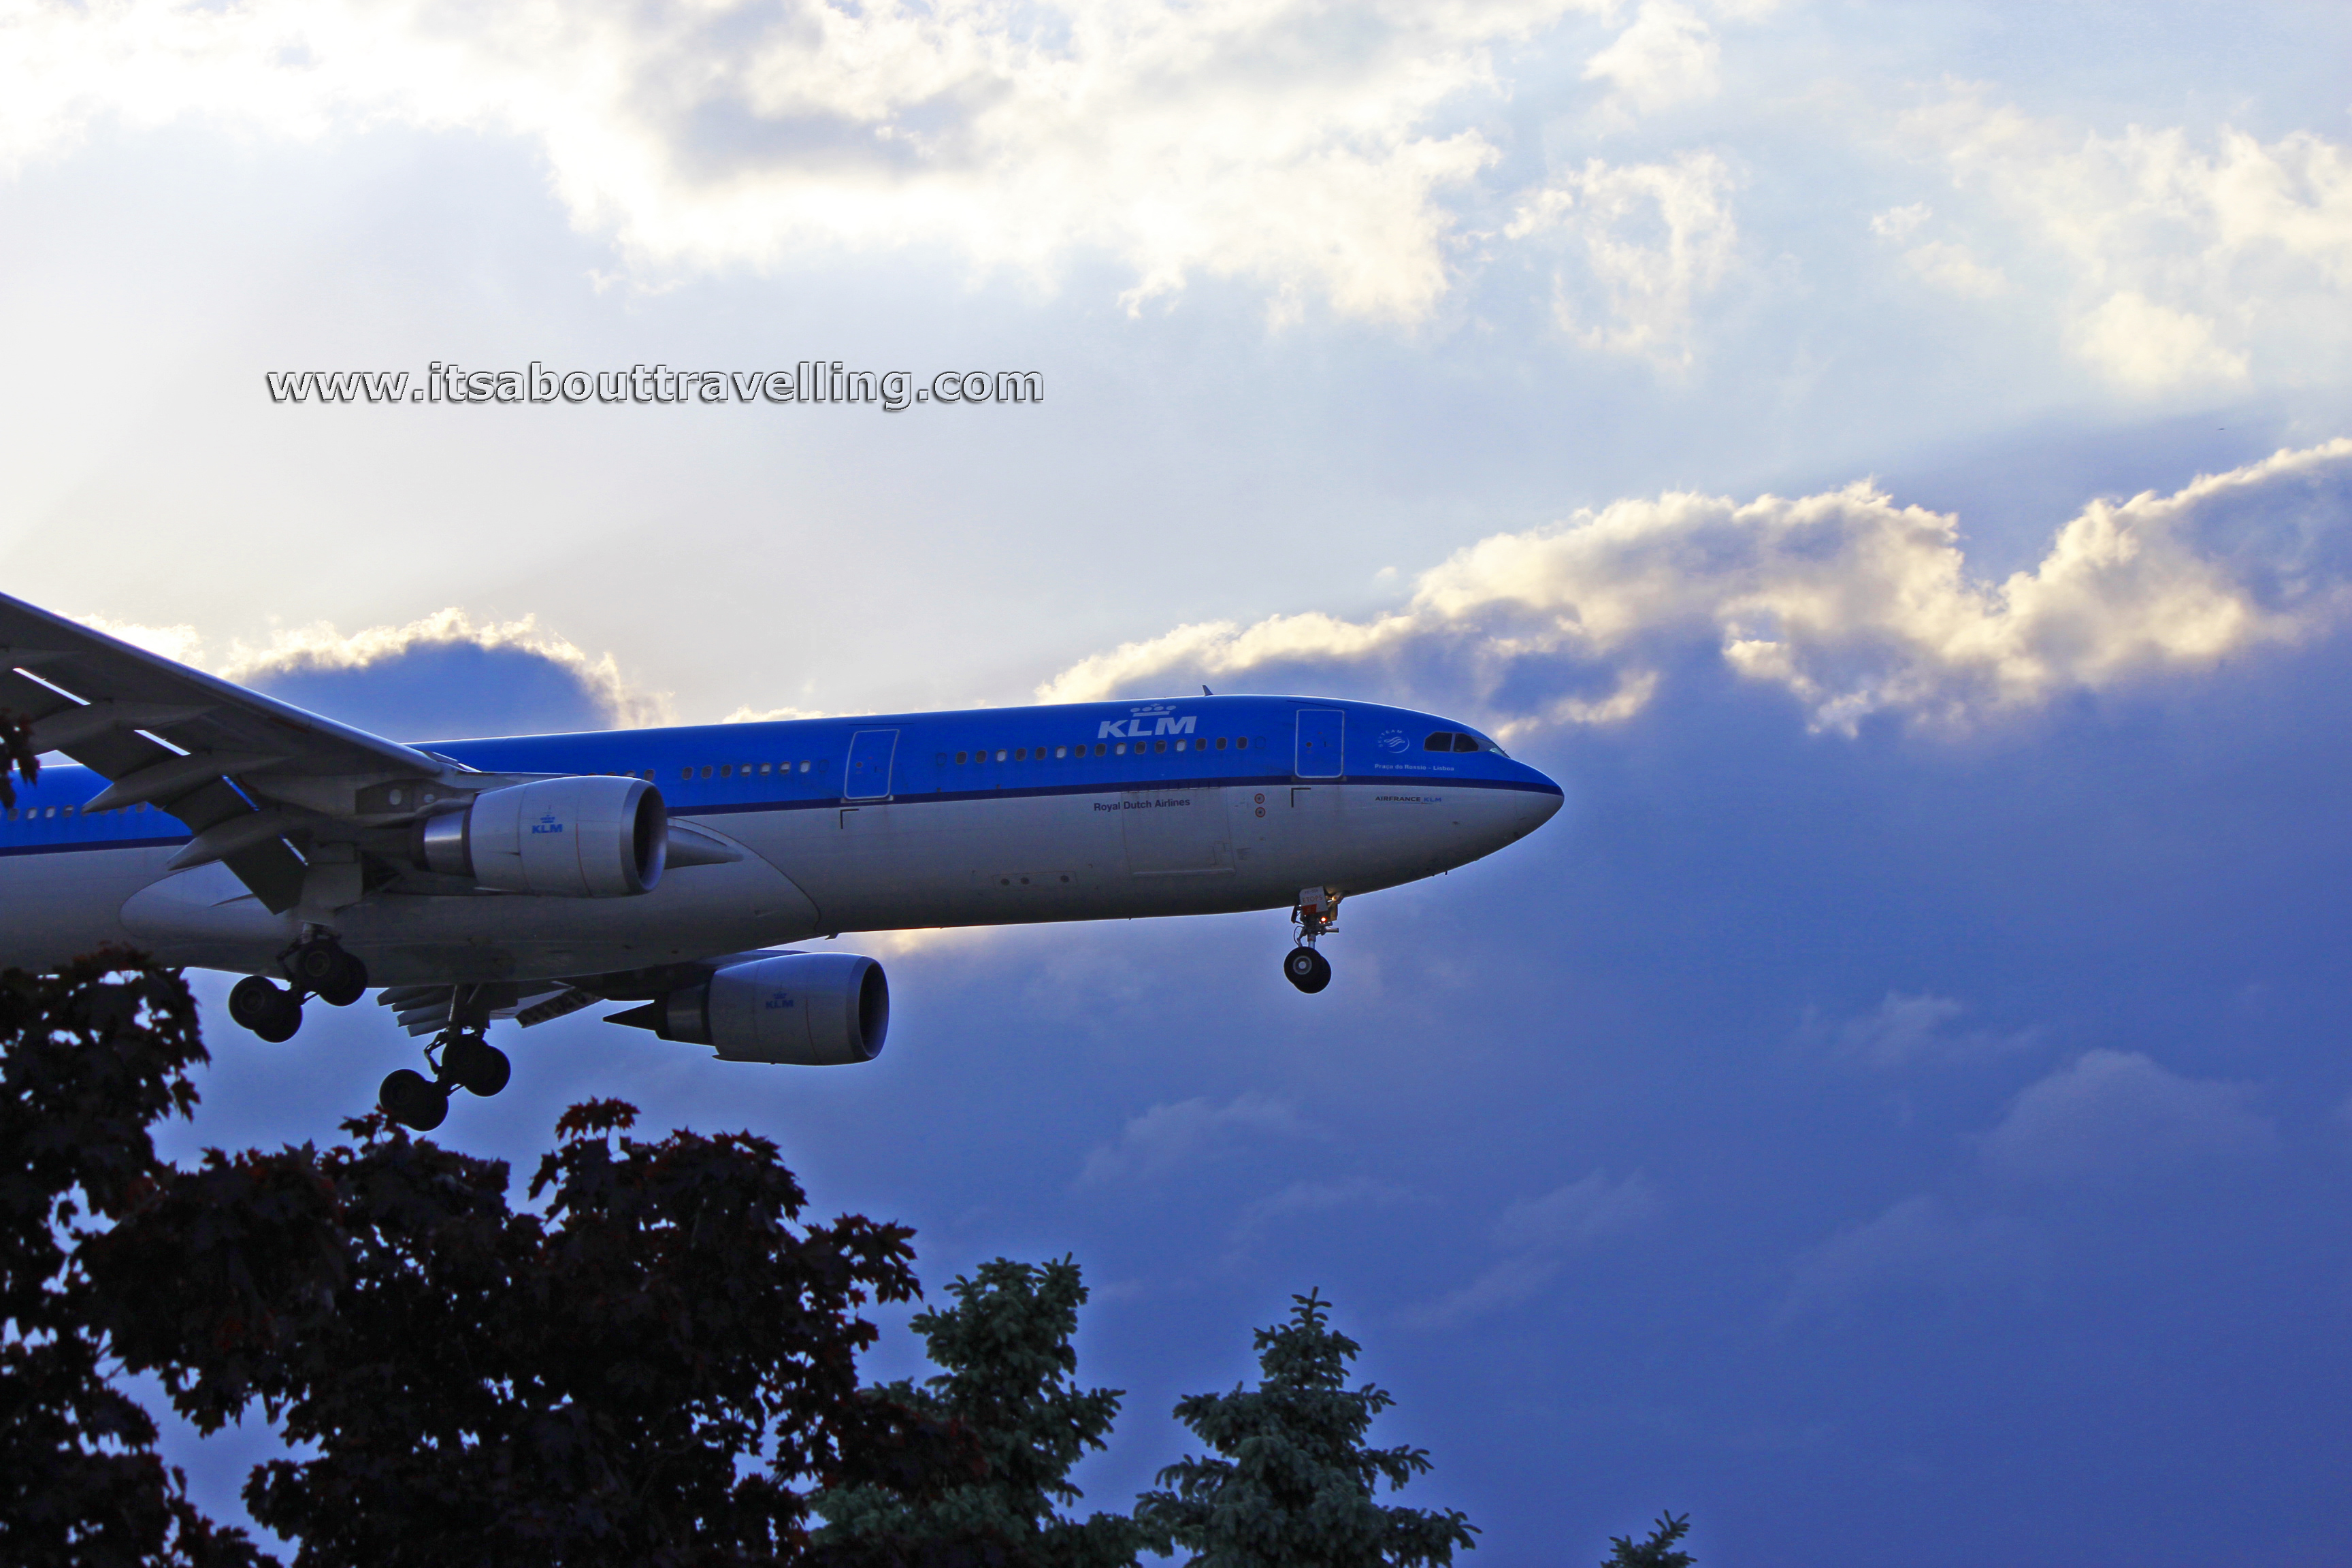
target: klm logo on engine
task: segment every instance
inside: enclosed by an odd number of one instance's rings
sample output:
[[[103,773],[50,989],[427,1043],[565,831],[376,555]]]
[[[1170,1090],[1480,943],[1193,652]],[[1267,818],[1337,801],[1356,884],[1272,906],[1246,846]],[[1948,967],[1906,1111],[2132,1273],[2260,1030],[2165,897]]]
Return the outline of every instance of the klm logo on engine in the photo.
[[[763,1005],[764,1010],[791,1009],[797,1005],[789,991],[776,991]]]
[[[551,813],[542,816],[539,822],[531,825],[530,831],[534,835],[560,834],[565,831],[564,826],[556,816]]]
[[[1190,735],[1195,732],[1197,715],[1188,715],[1181,718],[1162,714],[1155,719],[1145,717],[1103,721],[1098,728],[1098,739],[1136,739],[1152,736]]]

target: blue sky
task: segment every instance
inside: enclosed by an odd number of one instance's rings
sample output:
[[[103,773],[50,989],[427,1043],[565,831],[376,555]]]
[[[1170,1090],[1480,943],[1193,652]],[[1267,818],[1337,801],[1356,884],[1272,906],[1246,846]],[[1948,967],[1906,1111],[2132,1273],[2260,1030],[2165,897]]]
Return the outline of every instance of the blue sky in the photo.
[[[574,1016],[517,1038],[514,1088],[452,1117],[449,1137],[524,1157],[571,1099],[620,1093],[662,1125],[752,1126],[780,1137],[819,1204],[909,1220],[934,1281],[989,1256],[1076,1253],[1095,1285],[1082,1371],[1133,1393],[1089,1500],[1119,1507],[1183,1446],[1167,1406],[1248,1373],[1247,1330],[1319,1284],[1400,1403],[1382,1430],[1433,1451],[1422,1500],[1468,1509],[1487,1565],[1573,1562],[1667,1506],[1692,1511],[1703,1563],[2337,1563],[2352,1553],[2343,1415],[2352,1371],[2352,1069],[2345,987],[2352,511],[2352,23],[2315,5],[1367,5],[407,7],[344,4],[25,7],[0,14],[0,510],[9,591],[401,737],[1191,690],[1305,689],[1457,713],[1562,780],[1568,809],[1492,861],[1350,905],[1320,998],[1280,983],[1281,917],[865,938],[895,983],[890,1049],[857,1071],[761,1072]],[[877,370],[1035,369],[1046,400],[1020,407],[274,406],[262,374],[289,369],[776,369],[812,358]],[[410,1050],[370,1008],[316,1016],[285,1048],[219,1026],[193,1146],[324,1138]],[[187,1459],[222,1500],[245,1459],[233,1444]]]

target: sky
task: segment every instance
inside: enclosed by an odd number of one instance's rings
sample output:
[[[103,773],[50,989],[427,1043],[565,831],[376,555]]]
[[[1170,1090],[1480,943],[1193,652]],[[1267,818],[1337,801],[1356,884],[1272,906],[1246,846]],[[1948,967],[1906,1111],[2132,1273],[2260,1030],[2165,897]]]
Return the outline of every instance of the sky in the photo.
[[[1190,1445],[1168,1407],[1253,1374],[1248,1332],[1318,1286],[1396,1405],[1376,1430],[1435,1462],[1402,1500],[1468,1510],[1486,1568],[1590,1562],[1664,1507],[1690,1512],[1702,1564],[2325,1564],[2352,1559],[2352,1050],[2347,1050],[2352,731],[2352,12],[2309,4],[1842,5],[1795,0],[575,5],[21,3],[0,5],[0,515],[7,592],[399,739],[1253,689],[1398,701],[1460,718],[1562,782],[1561,816],[1489,861],[1349,904],[1321,996],[1280,982],[1281,915],[842,938],[890,968],[889,1048],[856,1070],[729,1065],[578,1016],[517,1035],[513,1087],[454,1110],[443,1139],[526,1163],[570,1101],[618,1094],[654,1129],[750,1127],[779,1139],[817,1205],[910,1222],[931,1287],[993,1255],[1076,1257],[1091,1283],[1080,1374],[1129,1393],[1112,1447],[1083,1469],[1088,1506],[1119,1508]],[[273,403],[270,372],[678,368],[746,374],[837,360],[852,370],[1036,372],[1038,404]],[[327,1139],[414,1050],[373,1005],[313,1015],[294,1043],[267,1047],[226,1023],[225,979],[198,976],[215,1059],[179,1150]],[[173,1447],[222,1513],[266,1435]],[[875,1374],[920,1370],[895,1314]]]

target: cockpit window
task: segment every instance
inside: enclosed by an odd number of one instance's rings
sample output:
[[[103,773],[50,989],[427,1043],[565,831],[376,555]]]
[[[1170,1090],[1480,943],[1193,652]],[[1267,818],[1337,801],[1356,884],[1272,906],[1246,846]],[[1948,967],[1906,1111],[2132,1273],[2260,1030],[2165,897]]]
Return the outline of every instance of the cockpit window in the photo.
[[[1430,752],[1448,752],[1454,749],[1456,742],[1465,738],[1451,731],[1440,731],[1430,734],[1424,742],[1423,750]]]
[[[1477,740],[1469,734],[1457,732],[1453,737],[1453,751],[1459,752],[1475,752],[1482,749]]]

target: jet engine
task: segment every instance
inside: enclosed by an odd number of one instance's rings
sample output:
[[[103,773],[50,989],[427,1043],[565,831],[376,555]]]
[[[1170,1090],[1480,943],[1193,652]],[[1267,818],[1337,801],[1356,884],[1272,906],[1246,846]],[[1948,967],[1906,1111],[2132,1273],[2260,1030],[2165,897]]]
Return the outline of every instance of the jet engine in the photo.
[[[428,871],[468,879],[480,887],[503,891],[566,897],[612,897],[646,893],[656,887],[665,868],[667,836],[667,813],[659,793],[642,779],[583,775],[536,781],[478,794],[466,808],[426,818],[417,830],[416,858]]]
[[[718,969],[707,981],[672,991],[657,1001],[606,1019],[652,1029],[663,1039],[713,1046],[721,1059],[787,1065],[847,1065],[872,1060],[882,1050],[888,1022],[888,989],[882,967],[870,957],[787,952]]]

